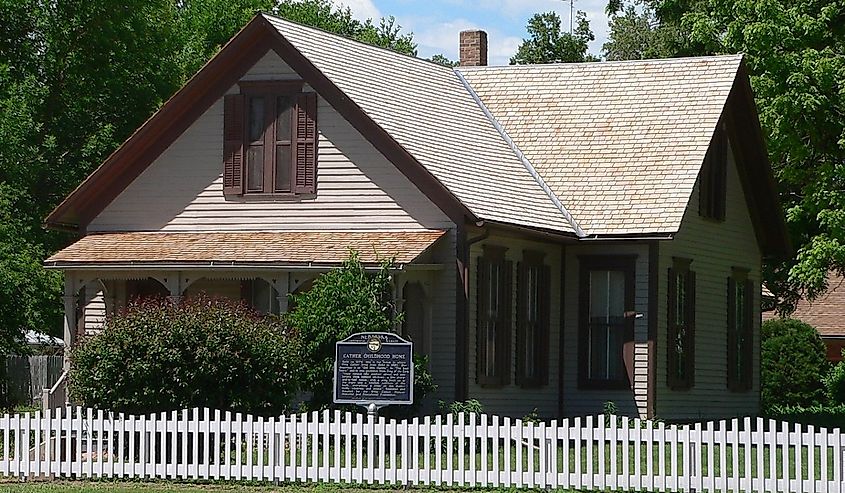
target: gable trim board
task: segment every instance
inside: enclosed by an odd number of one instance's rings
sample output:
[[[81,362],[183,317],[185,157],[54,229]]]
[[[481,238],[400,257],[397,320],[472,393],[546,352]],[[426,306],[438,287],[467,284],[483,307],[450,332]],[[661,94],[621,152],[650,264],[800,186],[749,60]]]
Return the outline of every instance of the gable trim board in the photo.
[[[729,131],[729,136],[734,138],[731,142],[737,169],[757,240],[763,254],[773,257],[785,257],[791,255],[792,247],[784,220],[784,216],[759,119],[748,72],[744,58],[741,63],[725,108],[723,115]]]
[[[83,232],[90,221],[111,202],[211,106],[254,64],[258,61],[269,48],[268,38],[255,22],[250,22],[213,57],[181,88],[115,150],[109,157],[53,210],[45,220],[45,225],[54,229]]]
[[[69,195],[45,220],[45,225],[52,228],[83,232],[88,223],[110,203],[189,127],[191,123],[208,109],[258,61],[270,50],[274,51],[297,72],[357,130],[455,223],[479,219],[385,131],[323,74],[269,23],[262,15],[258,14],[193,77]]]

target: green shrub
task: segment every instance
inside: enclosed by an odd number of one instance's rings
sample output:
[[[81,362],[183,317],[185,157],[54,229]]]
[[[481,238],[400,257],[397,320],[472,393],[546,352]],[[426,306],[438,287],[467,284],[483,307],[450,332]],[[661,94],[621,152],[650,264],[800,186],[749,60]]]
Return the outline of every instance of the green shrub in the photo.
[[[830,369],[830,371],[824,380],[827,395],[832,405],[845,405],[845,359],[844,359]],[[843,350],[843,356],[845,356],[845,350]]]
[[[353,251],[343,265],[318,277],[310,290],[292,297],[294,309],[285,316],[286,323],[297,330],[303,342],[302,351],[303,361],[307,361],[299,378],[303,390],[312,393],[307,409],[318,410],[332,405],[333,368],[335,357],[335,343],[357,332],[394,332],[394,328],[401,322],[401,314],[396,311],[391,298],[392,291],[390,270],[391,262],[383,262],[375,272],[367,272],[357,253]],[[436,388],[425,358],[415,358],[414,391],[415,405],[410,409],[416,409],[424,397]],[[393,409],[391,414],[395,415],[399,410]]]
[[[794,319],[777,319],[767,321],[762,325],[761,366],[761,404],[763,412],[767,413],[776,406],[798,406],[809,407],[824,404],[826,400],[822,381],[829,369],[829,364],[826,359],[825,347],[818,333],[812,326]]]
[[[441,413],[450,413],[457,417],[460,413],[471,414],[477,414],[479,415],[484,413],[484,407],[482,403],[475,399],[469,399],[465,401],[454,401],[450,403],[440,400],[438,406],[440,409]]]
[[[200,296],[186,299],[177,305],[164,299],[151,299],[134,304],[107,320],[103,331],[97,335],[83,339],[71,352],[70,392],[74,399],[87,406],[131,413],[146,413],[196,407],[206,407],[263,414],[278,414],[285,410],[297,390],[295,373],[300,365],[299,339],[276,318],[261,316],[244,305],[221,299]]]
[[[769,418],[796,423],[808,424],[821,427],[834,428],[843,428],[845,425],[845,405],[839,405],[835,406],[812,406],[808,407],[794,406],[774,406],[765,416]]]

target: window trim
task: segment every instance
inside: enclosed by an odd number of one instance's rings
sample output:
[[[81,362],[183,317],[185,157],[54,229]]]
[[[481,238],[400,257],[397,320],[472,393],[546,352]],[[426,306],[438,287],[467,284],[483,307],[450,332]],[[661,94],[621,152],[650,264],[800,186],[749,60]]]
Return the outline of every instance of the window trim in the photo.
[[[510,384],[511,371],[512,307],[513,303],[512,294],[513,289],[512,282],[513,263],[505,258],[506,247],[495,245],[482,245],[483,255],[478,257],[478,272],[476,298],[476,380],[479,385],[486,388],[498,388]],[[497,312],[497,331],[495,336],[494,375],[488,375],[483,372],[482,367],[487,355],[487,339],[481,334],[482,320],[487,318],[481,314],[486,312],[486,300],[488,293],[488,287],[486,269],[492,263],[499,264],[500,271],[504,274],[500,280],[499,289],[500,304],[502,309]]]
[[[523,260],[517,264],[516,368],[516,384],[524,388],[539,388],[549,384],[549,345],[551,302],[551,269],[545,262],[545,252],[529,250],[523,250]],[[524,358],[526,348],[525,333],[528,327],[527,298],[528,293],[527,278],[529,269],[536,269],[539,274],[538,297],[537,302],[538,316],[537,325],[535,329],[533,349],[535,369],[533,376],[526,375],[528,361]]]
[[[750,268],[732,267],[731,275],[727,280],[727,332],[726,336],[727,348],[726,385],[731,392],[747,392],[753,389],[754,347],[754,282],[749,278]],[[738,349],[737,341],[736,316],[737,308],[736,293],[739,286],[743,288],[743,327],[745,334],[743,347]],[[744,358],[745,364],[740,366],[739,375],[731,370],[737,365],[736,360],[739,356]]]
[[[290,197],[300,195],[296,193],[296,153],[297,131],[296,121],[298,112],[304,110],[299,108],[298,96],[302,94],[304,82],[300,80],[256,80],[238,82],[241,95],[245,97],[244,106],[243,143],[242,197]],[[249,137],[250,107],[250,100],[254,97],[261,97],[265,98],[264,128],[261,139],[264,151],[263,164],[263,185],[261,191],[249,191],[248,150],[252,143]],[[275,189],[277,167],[276,144],[276,127],[278,123],[278,115],[277,100],[283,97],[293,97],[293,106],[290,115],[290,126],[291,132],[288,142],[290,149],[290,160],[289,165],[290,191],[279,191]]]
[[[636,316],[635,292],[636,284],[636,265],[637,255],[579,255],[579,297],[578,301],[579,311],[578,338],[578,390],[626,390],[632,388],[633,374],[629,370],[627,362],[633,358],[634,325]],[[625,277],[625,331],[623,335],[622,364],[623,372],[619,379],[607,380],[589,378],[587,368],[588,363],[587,359],[589,340],[589,273],[596,270],[614,270],[623,272]]]
[[[692,259],[673,257],[672,266],[668,269],[667,292],[667,328],[666,349],[667,353],[666,378],[666,385],[673,390],[689,390],[695,386],[695,322],[696,308],[695,291],[696,285],[695,272],[691,270]],[[684,377],[679,377],[675,372],[677,362],[676,358],[677,354],[673,349],[673,342],[677,337],[678,326],[675,325],[677,304],[677,278],[683,274],[685,282],[684,291],[685,295],[684,318],[686,332],[685,333],[684,347],[686,355]]]
[[[273,199],[280,200],[312,197],[316,194],[319,129],[317,125],[318,111],[318,97],[314,91],[303,92],[304,82],[300,80],[255,80],[238,82],[239,92],[224,95],[223,124],[223,194],[228,199],[246,200],[259,199]],[[254,140],[255,146],[263,145],[263,169],[261,187],[250,190],[247,181],[249,173],[249,151],[253,142],[249,140],[249,109],[251,98],[262,96],[267,100],[264,118],[264,127],[259,139]],[[291,98],[291,130],[290,139],[278,139],[276,133],[277,117],[275,109],[280,98]],[[276,192],[276,174],[278,145],[289,146],[290,152],[280,153],[289,159],[290,188]]]
[[[700,173],[699,186],[699,215],[703,218],[719,222],[724,222],[726,215],[727,189],[727,173],[729,146],[727,133],[724,123],[720,121],[717,125],[704,158]]]

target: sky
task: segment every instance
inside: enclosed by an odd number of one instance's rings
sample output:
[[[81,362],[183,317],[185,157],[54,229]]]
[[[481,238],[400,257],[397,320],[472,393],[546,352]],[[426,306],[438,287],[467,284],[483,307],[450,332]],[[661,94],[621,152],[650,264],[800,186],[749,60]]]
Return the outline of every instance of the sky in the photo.
[[[460,31],[470,29],[484,29],[488,35],[488,56],[490,65],[506,65],[523,38],[527,37],[526,27],[528,19],[536,12],[558,11],[564,26],[568,28],[570,13],[570,0],[365,0],[333,0],[337,3],[350,7],[355,17],[362,19],[394,16],[404,32],[412,32],[418,45],[418,56],[427,58],[435,54],[442,54],[453,60],[458,60],[458,36]],[[590,53],[599,55],[607,34],[607,18],[604,11],[607,0],[574,0],[575,9],[585,11],[596,38],[590,45]]]

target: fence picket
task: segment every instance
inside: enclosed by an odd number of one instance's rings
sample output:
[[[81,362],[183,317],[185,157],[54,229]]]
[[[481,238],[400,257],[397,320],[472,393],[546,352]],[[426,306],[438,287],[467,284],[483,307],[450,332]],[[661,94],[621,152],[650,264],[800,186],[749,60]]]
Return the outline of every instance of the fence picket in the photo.
[[[668,491],[733,491],[843,493],[843,438],[841,430],[747,418],[679,426],[609,415],[538,423],[464,413],[399,420],[330,411],[266,418],[207,409],[134,416],[71,407],[40,412],[0,416],[0,475],[27,478],[48,477],[207,479],[344,482],[377,484],[547,488]]]

